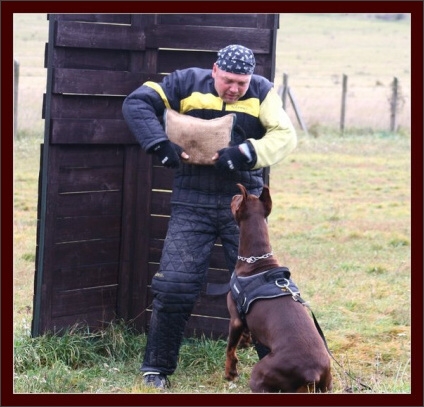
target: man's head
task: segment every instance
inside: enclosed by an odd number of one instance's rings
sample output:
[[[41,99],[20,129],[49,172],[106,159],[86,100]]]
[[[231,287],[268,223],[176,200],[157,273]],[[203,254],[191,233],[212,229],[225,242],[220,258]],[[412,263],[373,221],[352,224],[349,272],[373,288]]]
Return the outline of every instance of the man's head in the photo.
[[[215,88],[219,96],[227,103],[235,103],[246,93],[249,87],[251,78],[256,64],[254,55],[251,50],[241,45],[233,44],[221,49],[218,53],[218,60],[213,64],[212,76],[215,81]]]

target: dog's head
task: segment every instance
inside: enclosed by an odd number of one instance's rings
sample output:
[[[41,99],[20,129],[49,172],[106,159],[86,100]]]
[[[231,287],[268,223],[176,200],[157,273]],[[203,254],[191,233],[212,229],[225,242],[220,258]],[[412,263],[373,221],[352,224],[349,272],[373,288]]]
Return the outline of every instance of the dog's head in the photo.
[[[231,206],[231,210],[233,215],[235,219],[238,224],[249,216],[249,210],[256,211],[262,211],[264,218],[267,218],[271,212],[272,208],[272,202],[269,187],[264,185],[261,195],[258,197],[254,195],[249,195],[245,187],[241,184],[237,184],[241,192],[241,194],[234,195],[232,199]]]

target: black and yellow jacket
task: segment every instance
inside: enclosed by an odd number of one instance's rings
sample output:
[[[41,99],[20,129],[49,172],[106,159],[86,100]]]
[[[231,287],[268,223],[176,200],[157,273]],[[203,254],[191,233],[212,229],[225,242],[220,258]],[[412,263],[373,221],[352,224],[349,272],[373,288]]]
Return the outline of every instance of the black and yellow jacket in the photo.
[[[296,145],[296,133],[288,117],[282,108],[282,103],[271,82],[261,76],[253,75],[247,93],[234,104],[227,104],[217,95],[210,69],[190,68],[183,70],[178,70],[165,77],[161,83],[146,82],[127,97],[123,105],[123,112],[126,122],[143,149],[147,151],[157,143],[167,139],[161,120],[165,109],[170,108],[180,113],[204,119],[211,119],[223,116],[229,113],[235,113],[237,117],[233,141],[239,144],[247,139],[253,147],[256,161],[251,171],[239,171],[220,173],[212,166],[195,166],[182,163],[175,173],[172,199],[173,203],[211,207],[228,207],[233,195],[238,193],[237,183],[243,183],[250,193],[260,195],[263,185],[262,168],[272,165],[282,160]]]

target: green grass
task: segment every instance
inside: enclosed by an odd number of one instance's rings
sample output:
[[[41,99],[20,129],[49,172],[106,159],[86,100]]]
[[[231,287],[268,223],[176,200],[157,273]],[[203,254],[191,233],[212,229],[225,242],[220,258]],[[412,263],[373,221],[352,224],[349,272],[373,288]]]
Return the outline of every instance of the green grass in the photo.
[[[275,204],[269,220],[274,250],[282,262],[290,267],[296,282],[317,313],[327,334],[330,347],[340,357],[347,357],[354,370],[368,376],[369,381],[378,383],[384,378],[375,373],[376,359],[381,358],[384,362],[379,365],[380,371],[384,370],[384,375],[398,377],[398,370],[403,372],[408,369],[410,358],[410,276],[411,270],[410,235],[410,138],[397,135],[382,138],[379,134],[372,136],[325,137],[318,140],[309,138],[302,139],[297,149],[286,162],[271,170],[271,182]],[[406,385],[409,376],[402,377]],[[407,384],[404,390],[409,392]]]
[[[323,329],[331,350],[342,368],[334,363],[334,393],[411,393],[411,221],[411,144],[408,117],[404,118],[401,130],[394,134],[387,131],[385,119],[379,124],[362,124],[363,117],[386,115],[384,103],[371,110],[365,105],[366,115],[356,115],[341,138],[336,120],[328,124],[329,111],[338,112],[340,93],[336,86],[336,101],[313,84],[315,79],[325,82],[344,71],[349,74],[356,93],[376,80],[387,84],[395,74],[409,93],[409,53],[408,21],[393,22],[368,20],[364,16],[342,17],[294,14],[281,16],[277,53],[277,77],[286,71],[309,125],[310,137],[299,130],[299,146],[289,157],[271,170],[271,190],[274,206],[269,223],[273,249],[282,263],[289,267],[302,295],[311,305]],[[14,259],[14,381],[16,393],[140,393],[153,392],[142,385],[138,371],[143,356],[146,338],[119,322],[102,333],[89,332],[80,327],[73,327],[61,337],[48,335],[30,339],[35,254],[39,159],[39,148],[43,138],[42,101],[46,72],[43,66],[44,43],[47,39],[48,23],[44,14],[16,14],[14,18],[21,30],[16,30],[16,57],[21,63],[18,123],[18,133],[14,147],[14,226],[13,237]],[[249,393],[248,381],[251,369],[258,358],[252,348],[239,350],[241,378],[233,384],[224,380],[225,341],[202,339],[186,339],[181,349],[179,365],[173,377],[171,393]],[[348,371],[373,389],[363,389],[343,372]],[[351,96],[361,110],[369,98]],[[314,116],[324,105],[325,113]],[[366,36],[368,47],[361,47]],[[352,41],[356,34],[361,41]],[[373,49],[379,50],[370,58]]]
[[[348,371],[372,388],[372,393],[410,393],[411,332],[410,301],[410,232],[410,139],[401,135],[393,135],[389,137],[352,135],[340,137],[330,135],[315,139],[300,134],[299,146],[288,160],[274,167],[271,172],[271,189],[274,205],[269,221],[270,234],[274,251],[282,264],[288,266],[305,299],[310,303],[323,329],[332,352],[343,368],[334,363],[335,393],[354,392],[362,393],[371,391],[362,388],[343,372]],[[36,168],[38,145],[29,138],[15,142],[15,178],[23,187],[15,192],[15,391],[20,392],[92,392],[142,393],[150,391],[142,385],[138,372],[144,351],[145,336],[132,333],[130,329],[119,324],[102,333],[96,334],[75,329],[61,337],[47,335],[32,340],[29,336],[29,325],[32,315],[31,299],[35,241],[35,202],[31,198],[36,190]],[[232,384],[223,379],[225,342],[202,339],[186,339],[182,347],[178,369],[171,378],[173,386],[170,391],[177,393],[249,393],[248,383],[250,371],[257,358],[253,348],[240,350],[240,379]]]

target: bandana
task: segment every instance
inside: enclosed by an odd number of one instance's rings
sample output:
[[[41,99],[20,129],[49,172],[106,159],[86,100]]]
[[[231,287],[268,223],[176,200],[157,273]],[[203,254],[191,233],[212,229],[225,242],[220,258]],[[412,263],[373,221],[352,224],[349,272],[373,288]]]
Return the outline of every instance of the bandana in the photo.
[[[232,73],[249,75],[253,74],[254,69],[256,64],[254,55],[252,50],[241,45],[230,45],[218,51],[218,58],[216,62],[217,66],[222,70]]]

